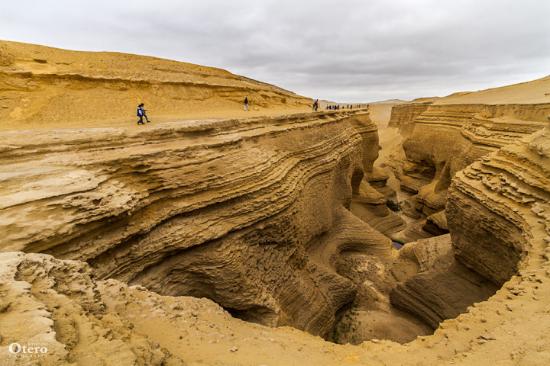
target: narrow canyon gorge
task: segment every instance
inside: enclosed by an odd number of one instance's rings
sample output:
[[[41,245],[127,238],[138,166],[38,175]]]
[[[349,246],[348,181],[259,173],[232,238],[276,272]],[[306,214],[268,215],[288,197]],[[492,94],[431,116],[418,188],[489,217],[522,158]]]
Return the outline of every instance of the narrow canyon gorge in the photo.
[[[215,69],[123,54],[95,54],[87,64],[78,62],[80,53],[5,42],[0,63],[0,86],[7,91],[0,113],[7,126],[21,124],[27,128],[0,130],[0,348],[21,339],[49,345],[47,357],[39,359],[41,365],[392,365],[454,364],[547,365],[550,361],[550,96],[541,92],[550,87],[550,77],[502,88],[394,104],[371,104],[368,108],[306,112],[308,99],[282,89]],[[159,99],[161,121],[137,130],[119,125],[125,107],[120,91],[141,84],[140,98]],[[271,106],[287,112],[217,118],[173,118],[179,113],[199,116],[203,104],[214,103],[220,112],[236,104],[243,89],[259,100],[258,108]],[[109,95],[112,125],[90,126],[79,94],[96,97]],[[184,90],[195,105],[192,109],[176,98]],[[74,123],[59,129],[59,114]],[[135,71],[124,67],[127,58],[135,58]],[[39,106],[51,105],[45,115]],[[64,104],[74,106],[64,115]]]

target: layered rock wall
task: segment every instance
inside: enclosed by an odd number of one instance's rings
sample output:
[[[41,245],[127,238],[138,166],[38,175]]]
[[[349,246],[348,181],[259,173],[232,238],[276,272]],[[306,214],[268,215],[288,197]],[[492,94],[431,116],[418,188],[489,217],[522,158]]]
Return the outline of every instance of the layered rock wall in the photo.
[[[404,104],[396,105],[392,107],[390,119],[388,123],[388,127],[398,127],[403,135],[407,135],[411,133],[414,127],[413,120],[429,108],[429,103],[411,103],[409,104]]]
[[[442,210],[445,206],[447,189],[453,176],[480,157],[537,131],[548,125],[547,117],[550,113],[550,104],[517,104],[494,105],[470,104],[472,105],[447,104],[441,105],[435,104],[427,106],[423,112],[416,115],[412,121],[403,121],[401,125],[414,125],[408,133],[403,145],[407,160],[403,165],[402,170],[398,172],[402,187],[416,195],[417,209],[427,216]],[[413,115],[419,106],[413,104],[399,106],[399,108],[412,110],[407,115]]]
[[[365,113],[318,113],[275,118],[205,122],[172,123],[138,132],[119,129],[66,130],[36,133],[30,142],[25,132],[3,133],[0,137],[2,152],[2,205],[0,209],[0,223],[3,234],[1,250],[49,253],[58,258],[88,261],[100,278],[116,278],[132,284],[141,284],[163,295],[190,295],[212,299],[240,318],[271,325],[291,325],[323,336],[332,329],[338,309],[353,301],[357,285],[337,273],[333,265],[314,252],[326,252],[326,238],[342,232],[344,227],[363,227],[361,235],[339,234],[330,244],[331,251],[338,252],[351,243],[360,251],[368,251],[371,245],[381,246],[389,253],[390,241],[350,214],[340,214],[351,206],[352,186],[362,184],[364,173],[370,171],[379,151],[376,129]]]
[[[547,224],[550,198],[548,190],[550,186],[549,142],[549,132],[547,128],[534,134],[528,143],[509,145],[488,157],[479,160],[457,174],[449,192],[446,212],[457,259],[496,284],[501,285],[517,272],[533,247],[549,244],[541,237],[536,237],[530,232],[529,227],[535,225],[534,218],[538,216],[538,222]]]
[[[89,267],[80,261],[60,260],[44,254],[0,253],[0,327],[1,362],[16,363],[6,349],[11,342],[42,344],[48,347],[48,354],[27,363],[49,365],[69,364],[172,365],[193,364],[248,365],[261,362],[276,365],[300,364],[305,365],[395,365],[442,364],[465,365],[481,365],[489,362],[504,365],[546,365],[550,360],[550,318],[548,310],[550,299],[550,163],[550,137],[546,129],[523,141],[519,141],[488,156],[455,176],[449,191],[449,236],[425,240],[420,246],[412,245],[401,252],[394,274],[399,279],[410,283],[405,289],[413,289],[453,262],[453,250],[458,252],[457,260],[497,283],[506,282],[489,300],[467,306],[466,312],[453,319],[443,321],[433,335],[420,338],[405,345],[379,340],[355,346],[336,345],[288,328],[271,329],[233,319],[219,307],[206,299],[160,296],[139,286],[130,286],[115,280],[98,280]],[[426,298],[443,310],[456,295]],[[339,239],[349,230],[361,226],[354,220],[343,232],[332,234]],[[334,247],[318,258],[330,264]],[[448,285],[463,287],[469,278],[462,277],[460,283],[454,282]],[[340,206],[337,220],[346,220]],[[346,252],[358,248],[348,242]],[[499,257],[503,265],[500,271],[495,265]],[[352,236],[365,235],[358,229]],[[508,258],[519,258],[519,262],[509,262]],[[478,230],[470,223],[480,223]]]

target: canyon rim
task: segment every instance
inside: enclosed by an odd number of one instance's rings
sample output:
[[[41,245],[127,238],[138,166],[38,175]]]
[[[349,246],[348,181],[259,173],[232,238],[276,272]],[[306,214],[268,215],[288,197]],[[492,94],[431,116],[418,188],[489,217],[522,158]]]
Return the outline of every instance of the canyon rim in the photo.
[[[470,92],[458,91],[448,96],[374,102],[320,100],[318,110],[311,109],[317,96],[303,96],[282,87],[217,68],[130,53],[77,51],[0,40],[0,365],[488,365],[550,365],[550,77]],[[133,110],[143,101],[152,122],[137,126]]]

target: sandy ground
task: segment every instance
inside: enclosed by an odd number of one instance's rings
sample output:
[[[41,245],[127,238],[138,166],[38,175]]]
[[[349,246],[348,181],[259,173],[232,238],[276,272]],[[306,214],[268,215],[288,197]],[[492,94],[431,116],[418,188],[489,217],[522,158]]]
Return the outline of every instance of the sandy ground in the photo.
[[[550,75],[540,79],[501,87],[488,89],[474,92],[461,92],[452,94],[446,97],[437,99],[434,104],[527,104],[550,103]]]
[[[388,127],[388,123],[390,119],[392,107],[396,104],[373,104],[369,106],[369,114],[372,121],[378,126],[379,144],[381,148],[379,152],[379,157],[375,163],[375,166],[383,167],[384,164],[387,164],[390,154],[394,153],[401,148],[402,141],[402,137],[399,132],[398,128]]]
[[[369,114],[372,121],[377,124],[378,128],[381,129],[386,127],[390,119],[391,115],[391,110],[395,104],[391,103],[383,104],[369,104]]]
[[[157,122],[197,119],[235,118],[278,115],[311,111],[311,100],[279,87],[237,75],[220,69],[151,57],[108,52],[91,52],[71,51],[14,42],[0,41],[0,130],[31,129],[107,127],[134,127],[137,121],[136,108],[139,103],[143,102],[151,120]],[[243,101],[246,96],[250,102],[250,112],[243,111]]]
[[[153,112],[147,111],[151,124],[137,125],[137,117],[133,117],[131,112],[126,119],[116,119],[107,121],[103,120],[91,120],[69,121],[65,120],[53,121],[46,123],[40,121],[20,123],[16,122],[0,123],[0,131],[5,130],[67,129],[82,128],[92,128],[119,127],[133,129],[143,129],[159,123],[201,120],[210,120],[238,118],[259,117],[265,116],[270,117],[289,114],[309,112],[311,109],[307,107],[283,108],[251,108],[247,113],[237,106],[232,109],[193,110],[173,115],[162,115],[158,116]]]

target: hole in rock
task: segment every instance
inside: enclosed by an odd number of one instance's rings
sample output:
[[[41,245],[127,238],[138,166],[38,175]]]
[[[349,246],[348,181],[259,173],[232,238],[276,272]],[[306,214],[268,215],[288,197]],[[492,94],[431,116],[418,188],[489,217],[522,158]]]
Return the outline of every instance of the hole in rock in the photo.
[[[246,321],[261,324],[269,324],[275,319],[276,315],[272,310],[263,306],[258,305],[252,306],[242,309],[237,309],[229,307],[223,307],[228,312],[234,317]]]

